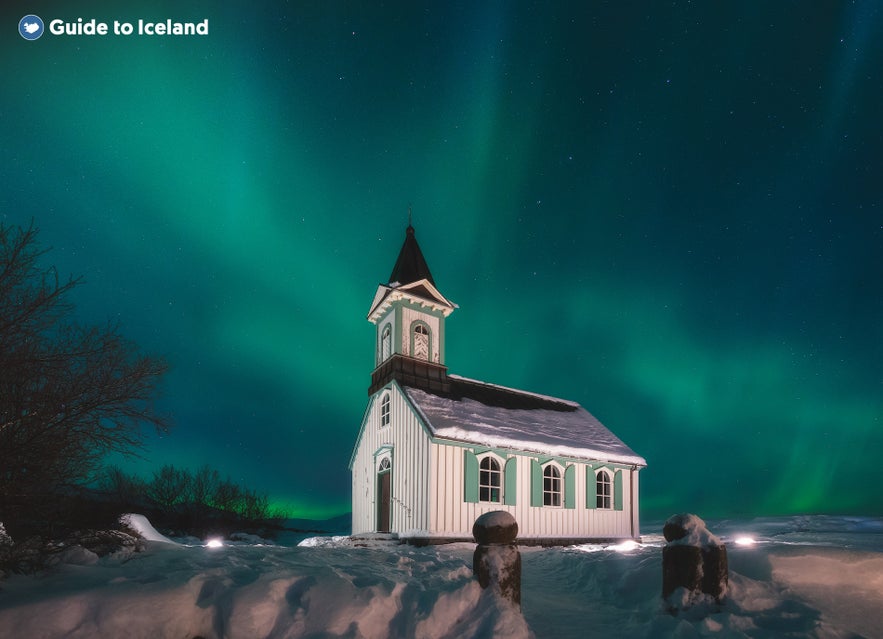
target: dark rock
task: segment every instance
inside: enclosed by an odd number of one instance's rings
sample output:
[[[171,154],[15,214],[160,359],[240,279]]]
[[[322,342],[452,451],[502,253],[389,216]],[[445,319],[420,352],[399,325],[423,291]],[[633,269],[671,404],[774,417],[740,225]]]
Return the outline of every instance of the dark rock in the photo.
[[[19,543],[0,545],[0,572],[7,573],[31,574],[43,571],[61,563],[85,564],[95,562],[98,557],[120,552],[127,553],[141,552],[144,548],[144,543],[141,538],[119,530],[81,530],[70,534],[62,539],[49,539],[38,536],[31,536]]]
[[[6,548],[10,547],[14,545],[14,541],[8,534],[5,529],[2,522],[0,522],[0,549]]]
[[[75,532],[60,543],[63,547],[80,546],[94,553],[100,557],[122,551],[139,552],[144,549],[144,540],[127,532],[117,530],[86,530]]]
[[[38,536],[32,536],[10,546],[4,546],[0,551],[0,572],[8,573],[29,574],[44,570],[49,562],[49,558],[53,556],[58,551],[55,546],[46,542]]]

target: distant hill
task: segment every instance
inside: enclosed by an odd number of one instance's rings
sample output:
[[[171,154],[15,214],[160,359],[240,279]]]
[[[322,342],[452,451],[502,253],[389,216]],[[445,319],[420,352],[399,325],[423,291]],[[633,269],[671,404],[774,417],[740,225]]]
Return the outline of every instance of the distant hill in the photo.
[[[297,531],[312,532],[320,532],[339,535],[349,535],[351,532],[351,513],[346,513],[339,516],[322,520],[317,520],[297,518],[288,519],[282,522],[282,526],[286,529]]]

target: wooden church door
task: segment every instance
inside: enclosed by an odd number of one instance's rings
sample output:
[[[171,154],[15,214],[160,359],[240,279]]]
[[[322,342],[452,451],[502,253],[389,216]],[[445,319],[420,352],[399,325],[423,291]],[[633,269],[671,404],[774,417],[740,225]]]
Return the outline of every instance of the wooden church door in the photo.
[[[385,533],[390,532],[390,513],[391,491],[391,467],[389,459],[385,458],[381,462],[377,478],[377,532]]]

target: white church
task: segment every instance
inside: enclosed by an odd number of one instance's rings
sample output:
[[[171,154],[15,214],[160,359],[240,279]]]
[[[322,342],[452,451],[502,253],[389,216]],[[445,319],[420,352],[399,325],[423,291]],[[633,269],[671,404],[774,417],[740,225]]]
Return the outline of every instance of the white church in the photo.
[[[519,524],[519,544],[560,544],[639,537],[639,472],[647,463],[577,403],[448,374],[445,361],[446,319],[457,307],[438,290],[410,225],[388,283],[379,285],[367,317],[376,327],[375,363],[367,405],[350,462],[352,477],[352,534],[389,533],[417,544],[472,539],[472,523],[484,512],[502,509],[511,513]]]

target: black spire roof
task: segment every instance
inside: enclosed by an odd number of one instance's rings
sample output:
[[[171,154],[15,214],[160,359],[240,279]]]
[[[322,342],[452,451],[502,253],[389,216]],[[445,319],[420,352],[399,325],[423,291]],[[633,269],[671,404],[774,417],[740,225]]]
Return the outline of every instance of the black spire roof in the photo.
[[[414,228],[409,224],[406,230],[406,237],[390,277],[389,283],[408,284],[425,278],[435,287],[435,283],[416,239]]]

